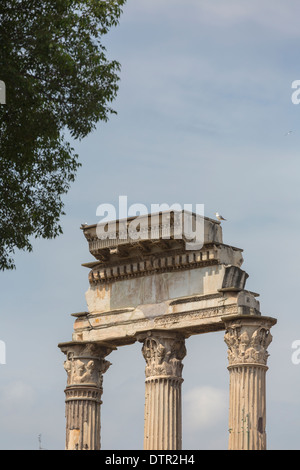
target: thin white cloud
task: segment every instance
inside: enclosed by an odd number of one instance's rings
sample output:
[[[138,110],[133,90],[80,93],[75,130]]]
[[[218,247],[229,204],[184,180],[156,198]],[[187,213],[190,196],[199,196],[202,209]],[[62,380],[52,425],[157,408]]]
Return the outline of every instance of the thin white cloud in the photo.
[[[184,410],[184,419],[185,427],[189,432],[206,428],[211,428],[223,420],[228,412],[228,399],[225,391],[212,386],[201,386],[190,390],[183,396]]]

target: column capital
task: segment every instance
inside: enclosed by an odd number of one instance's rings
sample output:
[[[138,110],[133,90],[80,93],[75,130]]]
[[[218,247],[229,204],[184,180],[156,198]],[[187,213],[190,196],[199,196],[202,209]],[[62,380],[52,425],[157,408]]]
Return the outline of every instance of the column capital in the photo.
[[[62,352],[66,354],[66,360],[64,363],[64,367],[67,373],[67,387],[70,387],[86,385],[102,388],[102,376],[108,369],[111,364],[110,362],[104,359],[107,355],[111,353],[114,347],[106,344],[73,342],[60,344],[59,346]]]
[[[224,339],[228,347],[228,355],[229,367],[237,365],[259,365],[266,366],[269,353],[268,355],[267,349],[273,339],[269,329],[276,323],[276,319],[269,317],[250,315],[241,315],[237,316],[223,317],[226,329]]]
[[[142,352],[146,363],[145,374],[147,379],[153,377],[174,377],[181,378],[183,366],[182,361],[186,355],[185,340],[184,336],[175,332],[161,331],[151,331],[143,335],[139,336],[138,340],[143,343]]]

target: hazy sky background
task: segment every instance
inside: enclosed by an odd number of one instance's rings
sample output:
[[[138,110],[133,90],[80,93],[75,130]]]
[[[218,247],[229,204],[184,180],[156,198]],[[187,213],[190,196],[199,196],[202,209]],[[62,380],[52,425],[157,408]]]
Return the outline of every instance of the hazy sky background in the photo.
[[[267,437],[269,449],[300,449],[299,429],[300,411],[300,366],[292,363],[292,342],[300,338],[299,284],[300,180],[300,106],[291,103],[292,82],[300,78],[299,48],[300,30],[299,26],[300,4],[292,0],[128,0],[119,24],[105,39],[109,56],[121,62],[120,87],[114,106],[118,114],[83,141],[75,144],[83,165],[65,201],[64,233],[59,239],[34,241],[34,252],[16,254],[16,271],[0,273],[2,318],[0,339],[6,343],[6,365],[0,365],[0,449],[38,449],[38,435],[42,433],[42,446],[48,449],[63,449],[65,444],[64,390],[66,383],[66,374],[63,367],[64,357],[56,344],[71,340],[74,318],[69,314],[86,310],[85,293],[88,287],[88,270],[80,264],[93,260],[80,228],[81,222],[97,223],[96,208],[103,202],[117,205],[119,195],[127,195],[129,204],[142,203],[149,207],[153,203],[205,204],[205,215],[212,218],[217,209],[229,220],[223,224],[224,243],[244,248],[244,269],[249,273],[247,288],[260,293],[262,315],[277,317],[278,323],[272,330],[273,342],[270,346],[267,379]],[[226,449],[228,442],[228,392],[227,349],[221,332],[188,338],[183,374],[183,449]],[[102,449],[143,449],[144,366],[140,343],[114,351],[108,358],[113,364],[105,374],[102,413]]]

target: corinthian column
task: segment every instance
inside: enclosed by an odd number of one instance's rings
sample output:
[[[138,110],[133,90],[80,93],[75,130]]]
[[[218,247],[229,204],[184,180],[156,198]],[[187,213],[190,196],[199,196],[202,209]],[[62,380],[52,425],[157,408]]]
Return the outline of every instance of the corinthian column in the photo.
[[[229,432],[229,450],[266,450],[266,383],[267,359],[269,355],[267,349],[272,340],[270,329],[276,322],[274,318],[259,316],[237,316],[224,318],[226,330],[225,335],[225,341],[228,347],[228,354],[230,378]]]
[[[91,344],[70,343],[66,345],[60,345],[61,350],[66,354],[67,358],[64,364],[64,367],[67,373],[67,386],[65,390],[66,416],[66,450],[100,450],[100,407],[102,403],[101,398],[103,390],[102,385],[103,379],[103,375],[111,364],[103,358],[113,350],[95,343]]]
[[[186,356],[185,342],[183,337],[177,333],[169,332],[160,332],[154,331],[149,333],[147,337],[139,340],[143,342],[142,352],[146,362],[145,375],[146,375],[145,386],[145,410],[144,433],[144,450],[180,450],[182,445],[182,414],[181,397],[182,371],[183,367],[182,360]]]

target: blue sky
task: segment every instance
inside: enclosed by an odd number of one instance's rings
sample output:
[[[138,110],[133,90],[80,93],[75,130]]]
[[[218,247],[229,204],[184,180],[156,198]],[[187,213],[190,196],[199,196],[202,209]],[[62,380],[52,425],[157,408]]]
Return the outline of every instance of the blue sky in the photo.
[[[299,449],[298,422],[300,415],[300,366],[292,363],[292,342],[300,338],[300,322],[298,294],[299,272],[299,242],[300,106],[291,103],[292,82],[300,78],[300,67],[298,57],[300,5],[293,1],[255,0],[128,0],[119,24],[105,39],[109,56],[121,62],[120,87],[114,107],[118,113],[83,141],[74,143],[82,164],[74,184],[65,199],[64,234],[54,241],[36,240],[33,253],[16,253],[16,271],[0,273],[2,318],[0,339],[6,343],[7,363],[0,366],[0,449],[38,449],[38,435],[42,433],[42,445],[49,449],[63,449],[65,436],[64,393],[66,374],[63,368],[64,357],[56,344],[71,339],[73,324],[71,313],[86,310],[85,293],[88,287],[88,270],[80,264],[92,260],[80,228],[82,222],[97,223],[96,210],[101,203],[117,204],[119,195],[127,195],[129,204],[142,203],[149,207],[154,203],[205,204],[205,215],[212,217],[217,209],[229,220],[223,224],[224,242],[244,249],[244,268],[249,274],[247,288],[260,293],[261,314],[278,318],[278,323],[272,330],[273,342],[270,346],[269,370],[267,374],[267,432],[269,449]],[[227,352],[222,332],[193,337],[187,340],[187,356],[184,360],[183,408],[183,448],[188,449],[226,449],[228,440],[228,389]],[[143,444],[144,367],[140,343],[114,351],[108,358],[113,364],[105,375],[102,411],[102,449],[140,449]]]

